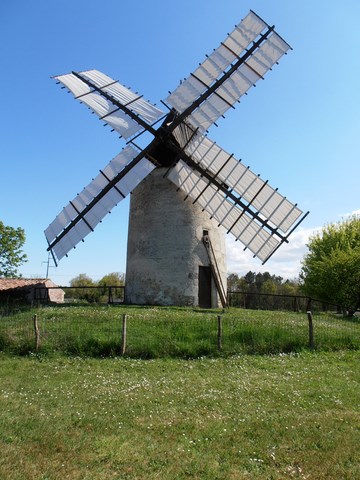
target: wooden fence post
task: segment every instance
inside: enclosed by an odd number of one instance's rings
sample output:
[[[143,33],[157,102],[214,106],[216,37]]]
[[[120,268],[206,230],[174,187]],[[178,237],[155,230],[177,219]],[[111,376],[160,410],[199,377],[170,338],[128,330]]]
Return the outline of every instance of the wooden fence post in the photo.
[[[307,307],[306,305],[307,311],[310,311],[312,307],[312,298],[308,297],[307,300]]]
[[[294,312],[299,312],[300,310],[298,299],[298,297],[296,296],[294,296],[294,300],[293,307]]]
[[[112,300],[112,290],[110,285],[108,288],[108,304],[113,303]]]
[[[39,331],[37,315],[35,314],[33,317],[33,321],[35,337],[35,350],[38,351],[40,344],[40,331]]]
[[[125,314],[123,314],[122,319],[122,330],[121,349],[121,354],[122,356],[125,355],[126,347],[126,342],[127,324],[127,315]]]
[[[309,345],[310,349],[314,350],[314,339],[313,320],[312,311],[307,311],[308,320],[309,324]]]
[[[218,331],[217,334],[217,345],[219,352],[222,348],[222,319],[221,315],[218,315],[217,318]]]

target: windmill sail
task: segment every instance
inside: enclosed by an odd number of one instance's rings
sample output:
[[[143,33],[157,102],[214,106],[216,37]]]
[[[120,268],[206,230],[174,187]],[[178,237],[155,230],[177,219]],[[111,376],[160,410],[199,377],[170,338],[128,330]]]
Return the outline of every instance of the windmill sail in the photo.
[[[128,146],[119,154],[101,171],[93,181],[65,207],[44,232],[55,261],[57,262],[89,234],[111,209],[121,201],[154,169],[155,165],[143,157],[143,152],[138,152],[132,146]]]
[[[222,149],[214,142],[198,133],[184,148],[184,152],[188,157],[188,161],[181,160],[169,170],[167,177],[192,200],[197,203],[239,240],[256,256],[265,263],[283,242],[287,242],[287,237],[299,222],[303,212],[275,189],[235,158]]]
[[[251,206],[253,210],[261,215],[265,219],[286,234],[302,214],[302,211],[280,194],[266,182],[239,161],[232,155],[228,153],[207,137],[198,134],[195,139],[185,147],[184,151],[188,155],[205,170],[209,172],[213,178],[215,178],[221,183],[225,184],[241,198],[245,200]]]
[[[76,99],[85,104],[105,122],[126,139],[131,137],[140,131],[145,129],[152,132],[151,126],[164,116],[164,112],[160,109],[106,75],[97,70],[78,72],[53,77],[59,82],[70,91],[71,91]]]
[[[167,178],[171,181],[188,196],[196,202],[223,226],[227,229],[248,248],[261,260],[265,262],[269,257],[278,247],[280,243],[278,239],[273,236],[269,232],[264,229],[262,224],[255,221],[245,210],[229,200],[226,195],[211,182],[208,182],[198,171],[194,170],[187,164],[181,160],[169,172]]]
[[[256,14],[251,11],[210,56],[184,81],[167,97],[166,102],[173,107],[180,116],[180,119],[187,118],[194,127],[204,133],[221,116],[239,100],[258,80],[263,78],[266,73],[291,47],[270,27]]]

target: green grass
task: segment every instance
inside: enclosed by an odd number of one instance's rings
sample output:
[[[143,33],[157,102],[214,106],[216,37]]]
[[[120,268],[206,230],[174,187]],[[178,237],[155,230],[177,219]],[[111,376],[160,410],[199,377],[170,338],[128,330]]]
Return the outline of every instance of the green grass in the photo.
[[[17,354],[27,354],[35,349],[34,333],[32,317],[37,314],[41,337],[39,353],[46,354],[61,352],[67,355],[73,355],[97,357],[106,356],[118,356],[120,352],[122,315],[127,314],[127,341],[126,356],[133,358],[159,358],[164,357],[197,358],[203,356],[227,356],[235,354],[264,354],[285,352],[299,352],[309,347],[307,314],[303,313],[246,310],[233,308],[224,312],[184,308],[155,308],[119,306],[115,307],[99,306],[58,306],[24,310],[0,318],[0,350]],[[314,314],[315,349],[319,350],[360,349],[360,322],[358,318],[353,321],[331,314]],[[217,317],[220,313],[222,317],[222,349],[220,353],[217,347]]]
[[[186,360],[173,358],[146,360],[120,358],[102,359],[32,356],[25,357],[0,355],[0,478],[8,480],[34,480],[181,479],[209,480],[268,479],[351,480],[360,478],[359,444],[360,440],[360,396],[359,351],[338,351],[260,356],[252,355]]]

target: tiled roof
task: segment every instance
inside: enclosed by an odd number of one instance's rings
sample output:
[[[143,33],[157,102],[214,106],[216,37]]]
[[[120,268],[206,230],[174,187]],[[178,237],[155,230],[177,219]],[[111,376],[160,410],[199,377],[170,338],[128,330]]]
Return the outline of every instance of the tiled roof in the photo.
[[[45,283],[50,281],[47,279],[33,279],[13,278],[0,278],[0,291],[3,290],[7,290],[26,287],[29,286],[33,286],[42,285],[47,284]]]

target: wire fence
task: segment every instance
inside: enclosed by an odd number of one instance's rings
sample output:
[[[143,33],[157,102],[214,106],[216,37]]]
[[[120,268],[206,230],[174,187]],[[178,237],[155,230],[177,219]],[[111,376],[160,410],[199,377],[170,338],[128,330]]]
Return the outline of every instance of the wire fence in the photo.
[[[69,305],[88,304],[98,304],[117,305],[125,303],[125,295],[126,285],[119,285],[111,286],[103,285],[91,285],[89,286],[77,286],[73,287],[65,286],[47,287],[39,286],[33,287],[32,293],[25,295],[21,292],[9,294],[3,298],[0,295],[0,310],[8,305],[10,309],[19,304],[28,302],[30,297],[31,305],[44,305],[56,303],[61,303]],[[228,307],[236,307],[245,309],[291,311],[296,312],[316,311],[314,312],[327,311],[335,311],[338,313],[344,313],[342,306],[322,302],[307,296],[299,295],[264,293],[259,293],[255,291],[238,291],[228,290],[226,299]]]
[[[50,296],[50,292],[60,291],[61,289],[64,293],[63,300],[64,303],[71,304],[82,302],[106,304],[120,304],[124,303],[125,295],[125,286],[123,285],[110,286],[98,285],[93,285],[89,286],[80,286],[70,287],[66,286],[56,287],[36,287],[34,290],[34,303],[45,304],[51,302]]]
[[[323,312],[334,311],[338,313],[344,313],[344,310],[341,306],[320,301],[307,296],[299,295],[294,295],[263,293],[239,291],[233,291],[229,290],[227,294],[228,305],[231,307],[235,307],[247,309],[266,310],[274,310],[300,312],[305,312],[309,311],[318,312]]]
[[[246,309],[275,310],[291,311],[298,312],[300,311],[305,312],[309,310],[314,311],[325,311],[334,310],[341,314],[342,308],[333,304],[325,303],[307,296],[297,295],[291,295],[237,291],[227,290],[227,303],[229,307],[237,307]],[[48,292],[62,290],[64,291],[64,297],[63,302],[67,304],[76,304],[84,302],[92,304],[124,304],[125,300],[125,286],[108,286],[46,287],[35,287],[33,304],[44,304],[51,303]]]
[[[114,356],[123,355],[139,358],[175,357],[194,358],[205,355],[265,354],[297,352],[306,349],[324,350],[353,349],[360,349],[360,317],[348,318],[333,312],[304,312],[263,311],[239,309],[230,309],[223,312],[170,308],[151,308],[103,306],[80,306],[76,307],[60,306],[15,310],[10,314],[0,315],[0,351],[18,354],[60,352],[68,355],[93,356]]]

